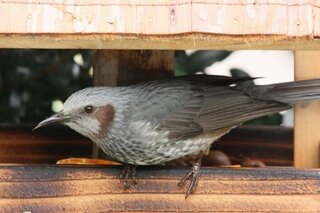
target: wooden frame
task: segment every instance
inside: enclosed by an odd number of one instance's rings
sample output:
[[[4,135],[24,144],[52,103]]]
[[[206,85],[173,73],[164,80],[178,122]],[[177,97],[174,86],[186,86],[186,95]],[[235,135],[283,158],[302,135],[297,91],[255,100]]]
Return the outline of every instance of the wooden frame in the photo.
[[[92,153],[92,142],[88,139],[78,134],[69,128],[62,126],[50,126],[40,129],[35,132],[30,131],[35,125],[0,125],[0,162],[3,164],[54,164],[59,160],[72,157],[75,158],[91,158],[92,154],[96,154],[95,158],[100,156],[96,153]],[[257,127],[243,126],[233,130],[218,141],[213,144],[212,150],[218,150],[226,153],[234,165],[239,165],[247,160],[256,160],[264,162],[267,166],[293,166],[293,132],[292,128],[262,127]],[[191,160],[184,159],[171,162],[170,165],[180,166],[191,165]],[[205,156],[203,163],[204,167],[212,165],[212,158]]]
[[[320,77],[319,71],[309,76],[304,66],[310,62],[315,65],[309,69],[320,69],[318,62],[320,46],[320,4],[318,0],[204,0],[166,0],[162,1],[138,0],[81,0],[74,2],[55,0],[2,0],[0,4],[0,48],[77,48],[100,49],[228,49],[279,49],[302,50],[318,50],[310,53],[296,52],[296,75],[297,79]],[[276,211],[280,212],[319,211],[320,195],[320,170],[278,169],[250,170],[244,169],[209,169],[204,171],[203,178],[197,194],[185,201],[183,195],[175,187],[175,183],[185,171],[180,169],[158,169],[142,172],[140,184],[146,188],[123,191],[119,182],[115,177],[120,171],[114,168],[100,168],[36,167],[10,167],[0,166],[0,211],[90,211],[94,208],[98,211],[115,210],[123,211],[127,210],[138,211],[186,210],[217,211]],[[305,109],[299,108],[295,111],[297,116],[295,132],[295,165],[299,167],[318,167],[320,137],[314,127],[319,123],[311,120],[319,115],[319,108],[309,104]],[[303,135],[308,131],[310,143],[307,148],[300,149],[303,142]],[[306,150],[311,150],[313,155],[302,155]],[[103,76],[101,71],[94,70],[95,75]],[[308,114],[308,123],[303,117],[306,110]],[[113,189],[120,194],[109,194]],[[174,194],[164,195],[167,191]]]
[[[295,107],[295,120],[294,124],[295,128],[294,137],[294,165],[299,168],[320,168],[320,133],[319,129],[320,115],[320,103],[318,100],[317,102],[301,104]],[[295,51],[295,78],[299,80],[299,79],[320,78],[320,51]]]
[[[227,169],[223,168],[203,169],[197,192],[186,200],[184,195],[185,187],[181,191],[177,186],[177,182],[187,171],[186,169],[176,168],[145,167],[139,168],[137,172],[139,178],[137,185],[128,190],[124,190],[123,183],[118,177],[121,172],[119,168],[111,167],[107,168],[77,167],[36,166],[22,167],[9,167],[1,166],[0,171],[0,204],[2,212],[100,212],[174,212],[178,211],[185,212],[235,212],[317,212],[320,208],[320,199],[319,170],[276,169]]]
[[[122,1],[112,0],[81,0],[69,2],[62,2],[58,0],[2,0],[0,6],[0,46],[6,48],[79,48],[102,49],[292,49],[315,50],[320,48],[320,4],[318,0],[226,0],[222,1],[216,0],[164,0],[160,1],[140,0],[126,0]]]

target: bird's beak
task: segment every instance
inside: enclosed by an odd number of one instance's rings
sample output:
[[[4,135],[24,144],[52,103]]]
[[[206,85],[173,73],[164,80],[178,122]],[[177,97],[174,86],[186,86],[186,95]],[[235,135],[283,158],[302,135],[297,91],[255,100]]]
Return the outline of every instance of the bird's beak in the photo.
[[[64,122],[70,119],[72,117],[70,116],[65,114],[61,111],[62,112],[57,113],[46,119],[42,121],[34,128],[33,128],[32,132],[33,131],[41,127],[45,126],[49,124],[61,122]]]

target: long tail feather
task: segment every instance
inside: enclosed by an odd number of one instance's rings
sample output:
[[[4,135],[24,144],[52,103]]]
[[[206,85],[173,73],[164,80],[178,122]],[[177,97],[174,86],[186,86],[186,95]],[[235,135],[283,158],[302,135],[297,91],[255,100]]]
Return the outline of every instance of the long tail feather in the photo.
[[[256,97],[262,100],[266,100],[275,101],[292,105],[292,104],[320,99],[320,79],[311,79],[309,80],[302,80],[291,82],[282,83],[263,86],[256,86],[249,95]]]

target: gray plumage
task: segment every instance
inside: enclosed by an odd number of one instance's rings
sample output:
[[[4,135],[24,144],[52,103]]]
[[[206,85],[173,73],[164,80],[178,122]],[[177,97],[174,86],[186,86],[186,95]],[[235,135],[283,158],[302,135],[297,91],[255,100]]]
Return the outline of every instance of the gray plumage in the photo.
[[[135,165],[146,165],[163,163],[183,156],[208,150],[212,143],[235,127],[246,121],[288,109],[297,102],[315,100],[320,98],[320,79],[309,80],[262,86],[229,86],[229,84],[237,83],[242,80],[225,77],[201,77],[195,79],[190,78],[173,79],[165,81],[153,81],[126,87],[94,87],[81,90],[73,94],[65,101],[63,110],[59,115],[67,117],[63,122],[78,132],[88,137],[100,147],[109,156],[118,161]],[[95,111],[87,113],[83,110],[87,106],[92,106]],[[114,114],[99,119],[103,112]]]

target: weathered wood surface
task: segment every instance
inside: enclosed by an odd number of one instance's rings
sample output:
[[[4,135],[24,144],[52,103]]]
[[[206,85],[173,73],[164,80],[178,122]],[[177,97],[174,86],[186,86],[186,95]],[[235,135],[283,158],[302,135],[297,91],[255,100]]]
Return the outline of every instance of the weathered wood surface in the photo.
[[[51,126],[32,132],[33,125],[25,125],[21,126],[13,125],[6,125],[2,124],[0,127],[0,163],[14,163],[21,164],[25,163],[42,164],[53,164],[58,160],[69,157],[78,157],[87,158],[91,157],[92,149],[91,142],[85,138],[65,126]]]
[[[295,167],[304,168],[320,168],[320,133],[319,129],[320,117],[320,101],[306,103],[295,105],[294,134],[294,163]],[[295,79],[300,80],[305,79],[320,78],[320,51],[295,51]]]
[[[118,177],[121,171],[120,167],[89,167],[33,166],[24,167],[10,166],[0,166],[0,212],[104,212],[108,211],[147,212],[179,211],[186,212],[194,211],[213,212],[319,212],[320,206],[320,170],[302,170],[286,168],[250,169],[227,169],[215,168],[209,169],[203,168],[197,191],[185,201],[184,194],[185,188],[181,191],[177,186],[177,182],[188,170],[183,168],[145,167],[137,168],[138,183],[129,190],[125,190],[122,182]]]
[[[174,76],[174,51],[145,50],[96,50],[93,62],[94,76],[94,86],[120,86],[129,85],[146,81],[163,79],[167,79]]]
[[[161,1],[153,0],[128,0],[124,1],[110,0],[81,0],[75,1],[45,0],[2,0],[0,4],[0,48],[81,48],[104,49],[320,49],[320,2],[316,0],[211,0],[165,0]]]
[[[33,132],[31,131],[34,126],[30,125],[24,126],[8,126],[0,125],[0,163],[10,163],[21,164],[25,163],[40,164],[53,164],[59,160],[66,158],[75,157],[88,158],[92,157],[92,142],[88,139],[76,133],[72,130],[63,126],[50,126]],[[233,164],[241,164],[243,159],[248,158],[259,160],[270,166],[293,166],[293,132],[292,128],[267,127],[241,127],[235,129],[218,141],[213,144],[212,150],[220,150],[227,154],[231,160]],[[179,160],[175,165],[185,165],[189,163],[181,164]],[[206,157],[203,162],[206,163]],[[210,165],[209,161],[206,165]]]

